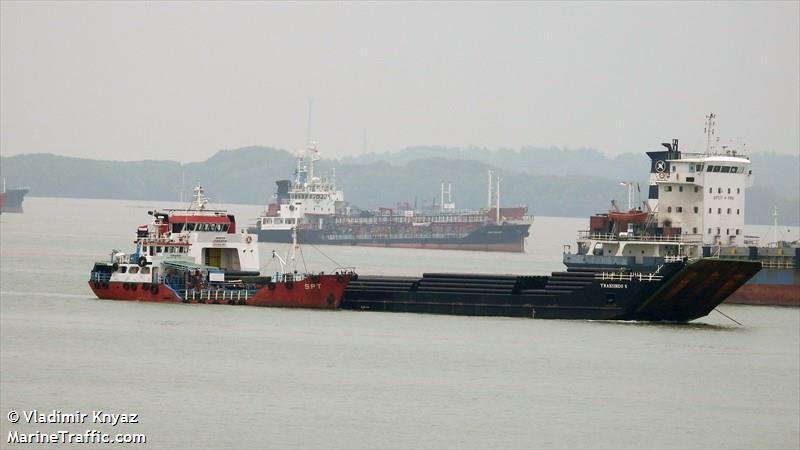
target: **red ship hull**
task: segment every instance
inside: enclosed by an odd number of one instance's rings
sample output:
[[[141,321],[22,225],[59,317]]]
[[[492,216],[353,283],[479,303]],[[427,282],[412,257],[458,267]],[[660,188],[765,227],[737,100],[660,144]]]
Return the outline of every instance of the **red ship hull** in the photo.
[[[367,247],[406,248],[413,249],[457,250],[518,253],[524,253],[524,242],[517,243],[477,244],[458,244],[436,243],[428,243],[424,242],[416,243],[410,243],[402,242],[400,243],[360,243],[356,246]]]
[[[352,277],[351,273],[342,275],[323,275],[292,283],[281,283],[265,285],[254,291],[236,290],[208,289],[197,290],[193,289],[177,291],[163,284],[108,282],[89,281],[89,286],[95,295],[101,299],[131,301],[201,303],[280,307],[328,309],[338,309],[347,285]]]
[[[725,303],[738,304],[784,306],[789,306],[800,307],[800,288],[796,285],[779,285],[757,284],[745,284],[730,296]]]

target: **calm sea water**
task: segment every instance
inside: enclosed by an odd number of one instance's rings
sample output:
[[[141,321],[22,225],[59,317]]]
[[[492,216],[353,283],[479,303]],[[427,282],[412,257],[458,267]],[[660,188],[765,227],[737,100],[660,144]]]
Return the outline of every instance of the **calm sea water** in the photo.
[[[9,431],[52,433],[62,430],[146,434],[148,448],[453,448],[800,448],[800,309],[722,305],[721,310],[744,324],[740,327],[718,313],[685,325],[463,317],[340,311],[332,312],[209,305],[170,305],[95,300],[85,282],[93,261],[103,259],[112,248],[130,249],[136,226],[148,222],[147,208],[171,206],[152,202],[27,198],[24,214],[0,217],[0,447],[33,448],[37,446],[7,444]],[[445,271],[542,274],[559,269],[563,244],[574,243],[575,230],[586,227],[586,219],[536,218],[527,254],[507,254],[343,247],[303,248],[309,269],[330,270],[335,262],[357,266],[361,274],[420,274],[426,271]],[[33,410],[138,413],[139,424],[33,424],[8,422],[7,413]],[[233,206],[241,225],[260,211],[260,206]],[[267,265],[273,244],[261,244],[262,263]],[[748,227],[748,234],[767,235],[769,227]],[[799,231],[781,228],[785,238]]]

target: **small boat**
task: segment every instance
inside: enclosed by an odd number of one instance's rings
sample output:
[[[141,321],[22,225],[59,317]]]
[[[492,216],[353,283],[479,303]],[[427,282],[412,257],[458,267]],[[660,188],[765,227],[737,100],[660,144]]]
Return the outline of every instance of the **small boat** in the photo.
[[[257,237],[244,231],[237,233],[235,217],[223,210],[211,210],[206,208],[208,201],[201,186],[196,186],[191,206],[184,210],[148,211],[153,218],[152,223],[137,228],[134,252],[129,253],[113,250],[108,260],[95,263],[90,275],[89,286],[96,296],[101,299],[164,302],[205,303],[241,305],[338,309],[347,284],[358,277],[353,268],[339,267],[329,274],[299,272],[273,251],[273,257],[281,261],[281,271],[269,276],[261,276]],[[298,247],[296,227],[293,232],[292,264]]]

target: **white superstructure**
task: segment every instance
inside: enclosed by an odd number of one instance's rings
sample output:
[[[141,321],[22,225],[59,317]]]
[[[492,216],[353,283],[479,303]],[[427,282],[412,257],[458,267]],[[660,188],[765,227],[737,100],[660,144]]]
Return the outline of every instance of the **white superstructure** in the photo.
[[[343,192],[336,188],[335,177],[318,176],[315,172],[314,164],[321,159],[316,144],[312,142],[302,154],[298,154],[294,180],[287,180],[278,183],[278,190],[276,203],[268,205],[265,214],[257,219],[256,227],[262,230],[291,230],[295,227],[307,224],[318,228],[326,217],[333,217],[336,213],[337,203],[343,202]]]
[[[699,236],[704,245],[742,245],[744,238],[744,224],[745,190],[753,185],[753,177],[749,159],[738,155],[733,150],[721,155],[707,154],[679,154],[680,159],[655,160],[656,173],[651,173],[650,178],[651,185],[657,186],[658,197],[649,199],[649,207],[657,213],[659,227],[669,227],[681,230],[679,234]],[[657,170],[665,166],[663,171]]]
[[[642,264],[652,257],[696,257],[726,254],[723,248],[735,253],[737,248],[753,245],[744,236],[745,214],[745,191],[754,184],[750,159],[727,146],[717,150],[711,146],[714,115],[709,115],[706,130],[709,139],[705,152],[683,153],[678,149],[678,139],[662,144],[667,150],[647,153],[651,160],[649,183],[649,198],[643,207],[622,211],[615,210],[590,218],[590,229],[578,235],[579,255],[571,258],[579,261],[582,255],[588,255],[598,261],[597,257],[616,258],[621,257],[630,258],[633,263]]]
[[[193,203],[185,210],[149,211],[153,218],[152,223],[138,227],[135,251],[130,254],[117,251],[111,253],[112,262],[117,264],[118,268],[112,273],[110,281],[135,282],[156,282],[159,278],[162,262],[181,262],[217,268],[221,271],[258,273],[260,266],[257,237],[243,231],[237,234],[235,218],[225,211],[207,209],[208,200],[205,196],[202,186],[197,186],[194,191]]]

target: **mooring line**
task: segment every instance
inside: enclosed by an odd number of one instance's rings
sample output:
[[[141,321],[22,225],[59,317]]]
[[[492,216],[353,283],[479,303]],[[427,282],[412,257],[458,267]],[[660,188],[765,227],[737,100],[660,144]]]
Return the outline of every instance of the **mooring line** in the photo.
[[[730,320],[741,326],[743,326],[743,324],[734,319],[723,312],[717,308],[713,309],[718,312]]]

